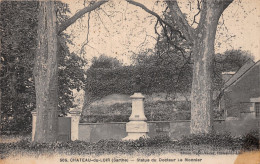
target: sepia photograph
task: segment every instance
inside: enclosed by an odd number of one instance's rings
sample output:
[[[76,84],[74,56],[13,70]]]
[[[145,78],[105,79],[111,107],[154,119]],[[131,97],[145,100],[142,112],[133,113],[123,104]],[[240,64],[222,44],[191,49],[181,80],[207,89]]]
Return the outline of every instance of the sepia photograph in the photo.
[[[255,0],[0,0],[0,160],[0,164],[92,164],[99,163],[108,164],[260,164],[260,0]]]

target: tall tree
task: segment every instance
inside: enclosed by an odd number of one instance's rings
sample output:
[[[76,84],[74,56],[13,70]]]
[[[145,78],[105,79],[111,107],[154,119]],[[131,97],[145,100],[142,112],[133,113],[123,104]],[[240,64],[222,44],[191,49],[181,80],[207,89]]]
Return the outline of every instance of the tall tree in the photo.
[[[191,123],[190,130],[192,134],[208,133],[212,131],[213,127],[212,104],[212,81],[213,69],[214,49],[215,37],[219,19],[221,15],[224,11],[234,0],[204,0],[198,1],[198,6],[200,17],[200,19],[196,28],[193,28],[188,22],[184,14],[181,10],[176,0],[172,0],[166,1],[168,7],[170,12],[173,25],[164,20],[156,13],[152,11],[147,8],[142,4],[131,0],[127,0],[129,3],[140,7],[149,13],[157,17],[158,21],[164,26],[169,26],[173,32],[177,33],[187,41],[188,41],[191,47],[193,62],[193,77],[192,81],[191,102]]]
[[[33,69],[36,46],[37,30],[38,1],[28,1],[24,2],[20,1],[0,1],[0,29],[2,30],[1,34],[1,55],[0,86],[2,94],[0,103],[1,109],[1,133],[26,133],[31,132],[31,112],[35,107],[35,89],[33,77]],[[59,37],[59,42],[61,46],[58,53],[58,71],[58,83],[59,89],[58,96],[59,100],[58,102],[59,112],[64,114],[71,108],[75,106],[73,103],[73,89],[81,89],[84,85],[84,72],[83,68],[86,62],[75,54],[69,52],[67,44],[70,40],[69,36],[63,33]],[[65,14],[69,12],[69,7],[65,4],[57,1],[56,6],[58,11],[57,16],[57,23],[63,22],[69,18]]]
[[[31,117],[31,112],[35,107],[35,99],[34,84],[32,76],[36,43],[37,17],[37,2],[33,1],[28,2],[14,1],[0,1],[0,15],[1,43],[0,82],[0,86],[2,94],[1,99],[1,133],[10,132],[14,133],[21,132],[30,132]]]
[[[52,0],[48,2],[40,2],[39,5],[40,10],[38,20],[38,44],[36,56],[36,60],[34,73],[36,93],[36,103],[37,117],[35,139],[36,142],[51,142],[56,141],[57,131],[57,121],[58,99],[58,92],[57,87],[58,83],[57,68],[57,53],[58,49],[57,38],[57,21],[54,3]]]
[[[84,8],[78,12],[73,16],[57,26],[57,18],[55,5],[55,1],[49,0],[45,1],[40,1],[39,4],[38,31],[38,44],[35,63],[34,72],[36,95],[36,105],[37,117],[35,138],[35,142],[55,142],[57,138],[57,123],[58,117],[57,113],[58,109],[58,82],[57,78],[58,72],[58,67],[57,54],[59,46],[58,45],[58,35],[62,32],[79,18],[86,13],[91,11],[99,7],[108,1],[105,0],[94,3],[95,4],[91,3],[89,6]]]

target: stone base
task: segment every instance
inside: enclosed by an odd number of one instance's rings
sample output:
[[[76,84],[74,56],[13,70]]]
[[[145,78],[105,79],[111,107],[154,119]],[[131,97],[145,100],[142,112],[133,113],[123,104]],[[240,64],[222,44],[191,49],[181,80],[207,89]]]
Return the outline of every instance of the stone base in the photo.
[[[146,134],[149,132],[148,124],[146,122],[142,121],[131,121],[126,124],[126,131],[128,134],[129,135],[121,140],[136,140],[140,138],[141,137],[145,138],[149,138],[150,137]]]

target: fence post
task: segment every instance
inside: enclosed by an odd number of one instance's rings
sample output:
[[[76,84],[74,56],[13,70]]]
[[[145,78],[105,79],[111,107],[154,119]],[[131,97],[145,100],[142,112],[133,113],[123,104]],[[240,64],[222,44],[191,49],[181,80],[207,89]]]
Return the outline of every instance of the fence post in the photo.
[[[79,132],[79,124],[80,116],[81,112],[76,110],[73,110],[69,112],[71,116],[71,140],[73,141],[78,140]]]
[[[32,117],[32,141],[34,141],[34,139],[36,127],[37,114],[36,110],[32,110],[34,111],[31,111]]]

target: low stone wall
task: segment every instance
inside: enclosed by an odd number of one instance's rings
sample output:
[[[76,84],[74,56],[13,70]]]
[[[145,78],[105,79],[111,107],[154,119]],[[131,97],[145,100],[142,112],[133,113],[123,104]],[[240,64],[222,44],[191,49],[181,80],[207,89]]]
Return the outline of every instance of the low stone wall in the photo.
[[[226,132],[230,132],[232,136],[236,136],[248,134],[251,131],[259,131],[259,120],[255,119],[246,119],[242,120],[227,120],[221,125],[216,126],[216,131],[220,132],[221,133]]]
[[[79,138],[77,139],[84,141],[96,142],[102,139],[115,139],[120,140],[125,137],[127,136],[126,129],[126,123],[79,123]]]
[[[59,118],[59,128],[58,133],[61,137],[60,140],[80,140],[92,142],[96,142],[102,139],[113,139],[120,140],[127,136],[126,129],[126,122],[104,123],[79,123],[80,112],[75,112],[71,112],[70,118]],[[225,120],[214,120],[214,130],[218,133],[225,133],[227,132],[234,136],[244,135],[252,131],[260,131],[260,120],[256,118],[254,113],[243,113],[243,118],[228,118]],[[153,137],[159,135],[168,135],[172,140],[181,138],[181,136],[190,134],[190,120],[178,120],[176,121],[169,122],[167,121],[148,121],[148,125],[149,131],[148,136]],[[36,125],[36,112],[32,112],[33,116],[32,125],[32,141],[34,138],[35,131]],[[66,119],[66,125],[64,122]]]
[[[127,136],[126,129],[126,125],[125,121],[120,123],[79,123],[79,140],[87,141],[92,142],[96,142],[102,139],[113,139],[120,140]],[[148,122],[149,131],[148,136],[153,137],[159,135],[168,135],[172,139],[177,139],[181,138],[181,136],[190,134],[190,120],[178,120],[180,121],[168,122],[158,122],[156,121],[152,122]],[[230,132],[232,136],[237,136],[246,134],[251,131],[256,130],[255,131],[259,129],[259,123],[257,119],[241,119],[237,120],[214,120],[214,128],[217,133],[223,133]]]

